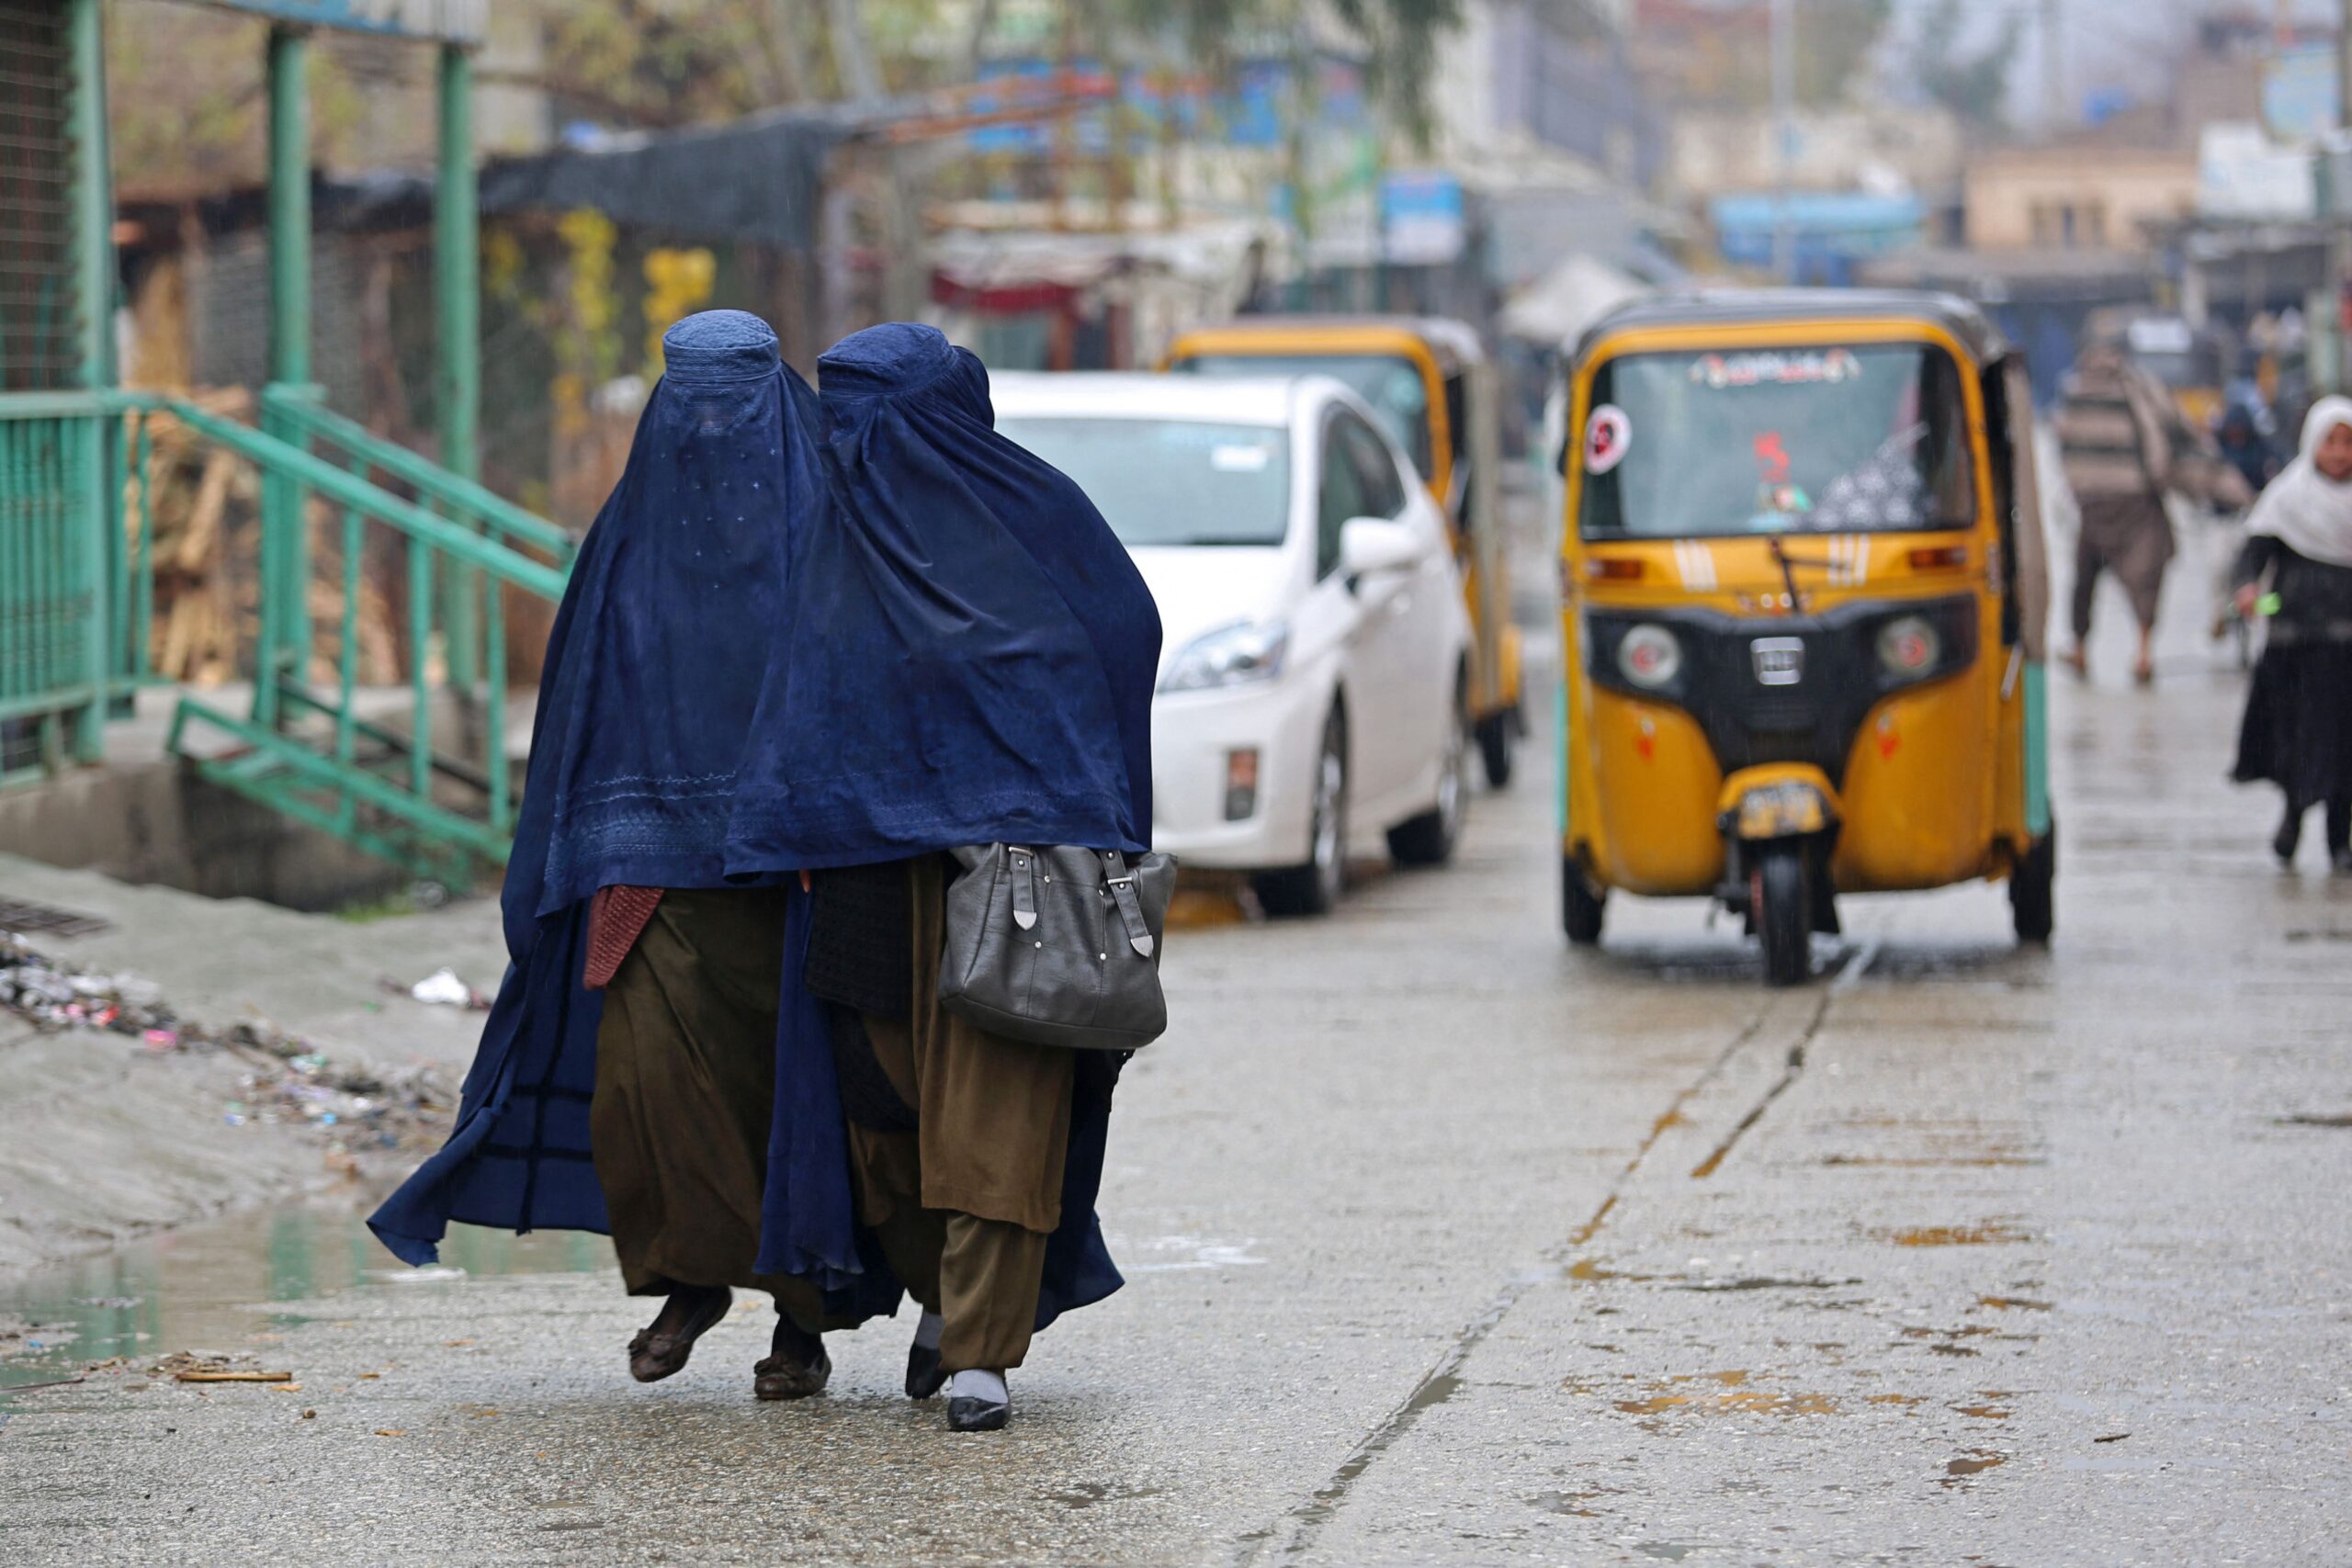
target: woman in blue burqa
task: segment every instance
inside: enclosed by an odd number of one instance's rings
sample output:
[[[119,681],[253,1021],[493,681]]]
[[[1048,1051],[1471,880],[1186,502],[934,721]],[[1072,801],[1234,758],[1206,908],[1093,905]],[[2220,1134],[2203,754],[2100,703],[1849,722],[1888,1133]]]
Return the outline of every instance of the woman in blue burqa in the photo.
[[[1137,700],[1123,698],[1107,728],[1064,731],[1037,754],[1031,777],[1091,782],[1036,792],[1039,812],[995,795],[994,818],[936,808],[989,773],[1019,709],[1046,698],[1035,678],[1095,635],[1068,604],[1114,565],[1080,525],[1110,536],[1069,483],[1031,492],[996,539],[1022,538],[1051,595],[1032,581],[978,583],[971,615],[905,618],[904,590],[933,608],[1006,564],[942,514],[939,547],[893,556],[839,504],[857,498],[839,443],[821,450],[808,388],[781,362],[765,324],[737,311],[681,321],[665,339],[666,373],[647,406],[626,473],[585,540],[548,647],[521,818],[502,899],[510,964],[448,1142],[371,1219],[400,1258],[430,1262],[450,1221],[611,1232],[627,1286],[667,1300],[629,1347],[632,1375],[652,1382],[684,1366],[695,1339],[725,1316],[731,1286],[774,1295],[779,1313],[754,1391],[766,1399],[820,1392],[831,1372],[820,1335],[896,1309],[902,1266],[926,1312],[909,1361],[908,1392],[933,1393],[955,1366],[942,1366],[958,1310],[904,1242],[904,1216],[884,1215],[855,1152],[891,1079],[871,1038],[865,1013],[819,993],[877,1000],[859,960],[891,913],[857,868],[1010,834],[1016,826],[1069,827],[1074,841],[1136,848],[1148,817],[1147,744],[1123,706],[1148,705],[1148,649]],[[1043,1240],[1027,1327],[1118,1287],[1093,1214],[1108,1111],[1108,1074],[1034,1073],[1057,1191],[1017,1215]],[[796,805],[860,741],[901,749],[890,767],[873,768],[873,819],[864,826]],[[883,998],[872,1032],[886,1037],[936,1010],[910,987]],[[989,435],[1001,502],[1015,499],[1018,450]],[[1124,691],[1137,684],[1119,657],[1095,657],[1094,681]],[[911,667],[942,672],[929,704],[899,677]],[[910,899],[904,965],[918,963]]]
[[[822,456],[833,504],[813,519],[795,551],[798,610],[769,678],[735,808],[730,860],[747,874],[775,864],[812,870],[814,914],[806,984],[826,1005],[844,1113],[858,1221],[923,1311],[907,1383],[920,1397],[950,1377],[949,1425],[961,1430],[1002,1427],[1010,1411],[1005,1371],[1022,1363],[1035,1327],[1117,1285],[1092,1210],[1118,1058],[1006,1040],[944,1011],[936,1001],[946,887],[956,846],[1041,842],[1142,852],[1150,832],[1149,705],[1160,640],[1157,609],[1125,549],[1072,480],[995,432],[985,367],[932,328],[891,323],[851,335],[819,360]]]

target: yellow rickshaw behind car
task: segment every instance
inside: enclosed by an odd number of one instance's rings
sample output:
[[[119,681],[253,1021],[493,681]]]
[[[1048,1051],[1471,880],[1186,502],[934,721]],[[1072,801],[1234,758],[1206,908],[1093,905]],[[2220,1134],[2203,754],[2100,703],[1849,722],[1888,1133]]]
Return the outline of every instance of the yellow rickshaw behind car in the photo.
[[[1498,787],[1510,781],[1514,744],[1522,730],[1520,637],[1510,619],[1510,594],[1500,513],[1498,407],[1493,370],[1475,330],[1461,321],[1415,316],[1267,316],[1244,318],[1184,333],[1174,341],[1160,367],[1177,373],[1241,376],[1322,374],[1342,381],[1368,403],[1415,462],[1446,516],[1464,576],[1474,639],[1467,702],[1489,782]]]
[[[1702,291],[1651,298],[1613,310],[1588,331],[1571,359],[1563,566],[1563,923],[1572,943],[1597,943],[1609,893],[1711,897],[1747,919],[1775,985],[1808,977],[1812,932],[1838,930],[1836,894],[1931,888],[1977,878],[2008,878],[2015,932],[2030,942],[2051,935],[2054,861],[2045,740],[2044,631],[2048,592],[2024,359],[1973,306],[1951,297],[1898,291]]]

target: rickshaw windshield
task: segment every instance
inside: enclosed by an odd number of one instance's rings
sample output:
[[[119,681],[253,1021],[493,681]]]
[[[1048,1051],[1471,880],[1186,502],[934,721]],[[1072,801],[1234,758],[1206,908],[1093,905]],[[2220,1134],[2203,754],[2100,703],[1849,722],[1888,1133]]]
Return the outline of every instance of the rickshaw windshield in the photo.
[[[1607,361],[1596,370],[1582,449],[1581,531],[1587,538],[1684,537],[1793,532],[1870,532],[1962,527],[1973,520],[1975,498],[1960,373],[1946,351],[1924,344],[1810,346],[1734,352],[1629,354]]]
[[[1363,398],[1425,477],[1432,471],[1428,393],[1419,367],[1403,355],[1297,353],[1263,355],[1242,353],[1191,355],[1170,366],[1173,371],[1222,377],[1319,375],[1333,377]]]

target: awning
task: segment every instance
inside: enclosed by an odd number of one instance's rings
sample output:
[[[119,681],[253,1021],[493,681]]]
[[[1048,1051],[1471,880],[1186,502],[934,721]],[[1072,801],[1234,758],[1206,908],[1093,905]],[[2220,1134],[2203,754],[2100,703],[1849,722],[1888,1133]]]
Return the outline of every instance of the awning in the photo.
[[[594,209],[621,223],[650,229],[684,240],[742,240],[804,253],[818,248],[823,166],[831,147],[855,131],[857,122],[834,113],[795,111],[752,117],[719,126],[604,137],[588,145],[488,164],[480,175],[481,208],[490,213]]]
[[[1570,254],[1538,280],[1514,295],[1500,313],[1499,329],[1509,336],[1550,346],[1573,342],[1605,311],[1646,291],[1646,286],[1619,267],[1589,254]]]

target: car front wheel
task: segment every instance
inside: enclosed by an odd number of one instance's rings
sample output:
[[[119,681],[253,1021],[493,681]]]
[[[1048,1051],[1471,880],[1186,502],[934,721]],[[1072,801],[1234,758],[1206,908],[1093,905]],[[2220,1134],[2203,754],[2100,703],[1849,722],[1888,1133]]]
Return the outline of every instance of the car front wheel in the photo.
[[[1450,859],[1459,840],[1467,810],[1469,755],[1474,748],[1466,690],[1458,686],[1441,760],[1438,799],[1432,809],[1388,829],[1387,840],[1392,856],[1402,866],[1441,865]]]
[[[1309,858],[1302,864],[1261,874],[1253,880],[1259,901],[1269,915],[1308,916],[1329,913],[1345,888],[1348,793],[1345,717],[1336,705],[1327,719],[1312,776],[1314,794],[1310,818]]]

